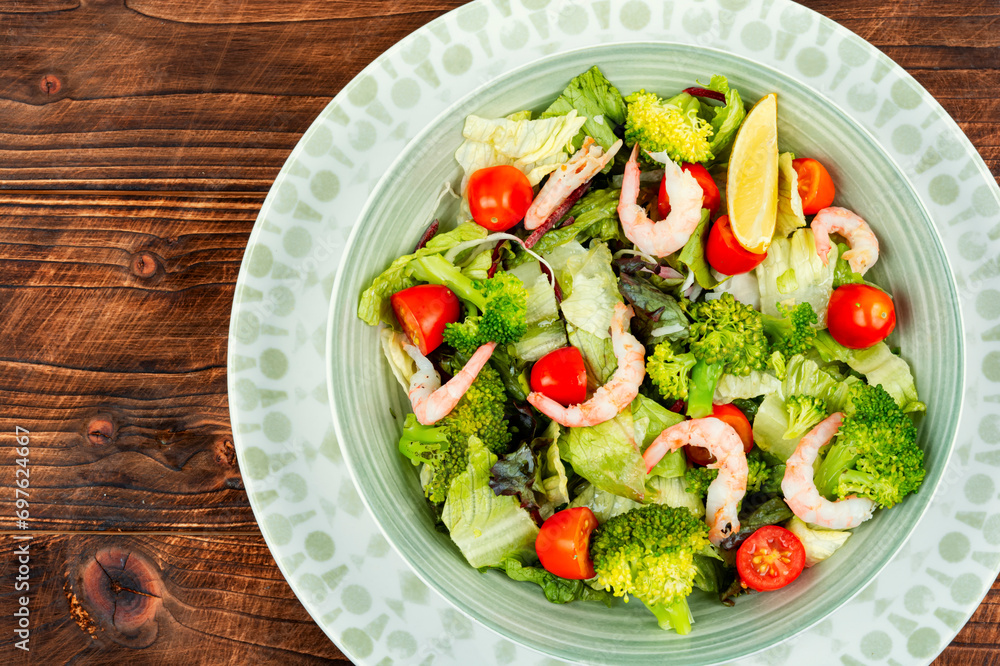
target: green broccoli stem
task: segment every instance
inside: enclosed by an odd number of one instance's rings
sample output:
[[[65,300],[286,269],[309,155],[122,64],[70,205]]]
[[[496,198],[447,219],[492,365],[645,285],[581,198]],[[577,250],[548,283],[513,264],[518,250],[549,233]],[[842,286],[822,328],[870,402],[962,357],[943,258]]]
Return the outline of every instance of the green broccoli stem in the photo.
[[[644,605],[654,614],[661,629],[667,630],[672,629],[678,634],[683,635],[689,634],[692,628],[693,618],[686,598],[682,598],[670,604],[650,604],[644,601]]]
[[[414,414],[407,414],[406,419],[403,423],[403,433],[399,439],[399,452],[411,460],[416,465],[433,460],[441,452],[441,447],[448,444],[448,436],[444,429],[437,426],[421,424]]]
[[[682,92],[677,95],[667,100],[665,104],[673,106],[679,109],[681,114],[688,118],[691,112],[696,114],[701,110],[701,103],[699,99],[685,92]]]
[[[439,255],[434,254],[419,258],[410,263],[413,269],[412,276],[418,281],[447,286],[460,298],[472,304],[481,311],[485,308],[486,298],[477,290],[473,281],[461,272],[461,270]]]
[[[723,373],[723,363],[708,363],[699,360],[692,369],[689,390],[687,409],[687,414],[693,418],[701,418],[710,415],[714,408],[713,402],[716,388]]]
[[[842,475],[846,470],[850,469],[858,457],[854,447],[840,443],[832,445],[825,458],[816,471],[814,478],[815,484],[819,493],[829,498],[836,499],[837,491]]]

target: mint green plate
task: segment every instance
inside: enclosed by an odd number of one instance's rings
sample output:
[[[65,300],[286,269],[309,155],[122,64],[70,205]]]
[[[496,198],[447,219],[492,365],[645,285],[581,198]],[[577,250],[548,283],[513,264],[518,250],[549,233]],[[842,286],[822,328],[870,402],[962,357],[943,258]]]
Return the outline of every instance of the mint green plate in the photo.
[[[679,663],[721,661],[766,648],[743,663],[810,663],[818,653],[843,663],[927,662],[943,648],[976,607],[1000,567],[1000,505],[995,484],[982,466],[1000,466],[1000,389],[996,232],[999,192],[973,147],[929,95],[875,48],[815,13],[786,1],[574,2],[523,1],[470,4],[415,32],[372,64],[329,105],[293,152],[262,209],[239,278],[230,342],[230,401],[240,463],[255,512],[276,560],[309,612],[350,657],[359,663],[424,663],[543,662],[547,660],[484,627],[544,652],[572,659],[635,663],[668,654]],[[396,430],[388,406],[400,414],[403,396],[388,374],[370,330],[352,315],[360,285],[415,242],[442,179],[457,175],[448,160],[458,142],[457,116],[541,106],[576,72],[596,62],[622,87],[674,88],[717,71],[729,74],[747,98],[778,90],[782,145],[829,161],[843,202],[869,218],[886,247],[875,277],[896,293],[901,316],[898,342],[917,370],[919,389],[932,410],[920,428],[930,467],[926,490],[863,527],[844,550],[780,594],[747,598],[732,609],[697,603],[695,631],[685,639],[651,629],[643,609],[549,605],[530,589],[468,569],[446,539],[430,530],[413,473],[393,453]],[[393,197],[374,196],[363,216],[362,209],[381,175],[408,173],[393,183]],[[364,509],[364,501],[410,566],[394,553]],[[333,279],[342,255],[350,258],[331,303]],[[346,237],[360,220],[352,251],[344,254]],[[336,397],[337,430],[329,414],[328,391]],[[343,454],[351,460],[361,493],[352,485]],[[425,135],[411,150],[403,146],[421,130]],[[499,76],[471,101],[465,95]],[[521,67],[516,79],[502,76]]]

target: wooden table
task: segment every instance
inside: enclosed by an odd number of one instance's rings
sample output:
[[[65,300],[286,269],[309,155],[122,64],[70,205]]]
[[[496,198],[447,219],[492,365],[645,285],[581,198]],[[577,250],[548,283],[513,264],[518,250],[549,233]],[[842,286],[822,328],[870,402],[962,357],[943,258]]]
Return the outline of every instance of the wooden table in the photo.
[[[307,615],[279,573],[258,531],[236,463],[226,396],[227,331],[236,275],[255,216],[275,175],[304,130],[338,90],[384,49],[462,0],[301,0],[280,3],[261,0],[0,0],[0,430],[3,444],[0,465],[0,662],[259,663],[346,660]],[[999,0],[807,0],[803,3],[852,29],[910,71],[955,117],[996,175],[1000,175],[1000,8]],[[1000,585],[991,594],[939,660],[941,664],[1000,663]],[[17,552],[30,533],[31,655],[14,648]],[[30,530],[18,530],[15,501],[17,470],[14,436],[16,427],[30,430]]]

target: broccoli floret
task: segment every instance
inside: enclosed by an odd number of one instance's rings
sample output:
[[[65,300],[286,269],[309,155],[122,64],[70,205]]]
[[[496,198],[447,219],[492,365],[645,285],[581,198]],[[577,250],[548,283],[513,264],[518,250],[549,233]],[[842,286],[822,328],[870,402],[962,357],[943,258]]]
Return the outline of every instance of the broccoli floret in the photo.
[[[724,293],[721,298],[697,303],[686,301],[683,306],[694,321],[690,327],[690,351],[697,360],[692,372],[689,388],[688,415],[697,418],[707,416],[713,409],[713,397],[720,377],[725,373],[744,377],[752,371],[765,369],[768,356],[768,343],[763,331],[761,313],[750,306],[736,301],[730,293]]]
[[[679,162],[685,161],[695,163],[704,162],[713,158],[709,140],[714,131],[710,123],[698,116],[700,105],[698,99],[684,92],[666,101],[654,94],[641,90],[625,98],[628,112],[625,127],[625,142],[629,145],[639,144],[648,153],[666,152],[672,160]]]
[[[760,455],[759,450],[755,448],[747,456],[748,473],[746,494],[769,490],[772,486],[776,470],[783,474],[784,469],[769,467]],[[718,477],[718,470],[700,466],[691,466],[684,475],[688,486],[688,492],[698,495],[704,500],[707,496],[709,485]]]
[[[634,596],[644,603],[657,618],[661,629],[674,629],[679,634],[690,633],[692,620],[687,601],[698,570],[694,562],[694,556],[703,552],[709,545],[707,524],[692,515],[688,509],[655,504],[638,507],[612,518],[594,531],[591,541],[591,555],[595,568],[597,584],[619,596]]]
[[[765,334],[770,339],[773,349],[780,352],[787,358],[798,354],[804,354],[813,348],[816,338],[817,331],[815,326],[818,322],[817,314],[809,303],[803,302],[792,308],[779,304],[778,308],[783,317],[776,317],[768,315],[761,315]]]
[[[464,322],[449,324],[445,329],[444,338],[447,343],[462,353],[471,354],[481,345],[492,341],[502,345],[514,343],[521,339],[527,330],[527,292],[522,282],[514,276],[502,271],[485,280],[472,280],[440,255],[429,255],[414,261],[413,277],[418,280],[447,286],[462,300],[474,307],[476,311],[468,315]]]
[[[821,493],[829,497],[843,498],[853,494],[870,498],[879,506],[889,508],[900,502],[907,495],[917,491],[924,478],[923,453],[916,441],[916,428],[910,419],[883,388],[859,382],[851,386],[847,414],[836,439],[816,473],[816,486]]]
[[[828,415],[825,400],[816,396],[806,395],[791,395],[785,402],[785,406],[788,416],[788,426],[783,435],[784,439],[791,440],[801,438]]]
[[[664,398],[670,400],[685,400],[688,396],[689,373],[697,361],[691,353],[675,354],[669,342],[662,342],[656,346],[654,353],[646,360],[646,369],[647,373]]]
[[[456,406],[449,414],[432,426],[426,426],[419,423],[413,414],[407,415],[399,445],[400,452],[415,464],[426,463],[431,476],[424,488],[426,498],[435,503],[444,503],[453,478],[467,468],[469,455],[468,444],[470,436],[477,436],[491,452],[498,456],[506,453],[511,437],[504,414],[506,398],[501,378],[492,367],[486,366]]]

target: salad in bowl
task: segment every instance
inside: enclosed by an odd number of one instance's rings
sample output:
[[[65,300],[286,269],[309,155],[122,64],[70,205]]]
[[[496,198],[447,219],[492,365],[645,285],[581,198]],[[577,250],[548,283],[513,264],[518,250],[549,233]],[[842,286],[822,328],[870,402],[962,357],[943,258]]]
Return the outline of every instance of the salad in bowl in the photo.
[[[749,103],[724,75],[676,90],[620,90],[597,66],[578,74],[541,112],[514,108],[502,117],[467,115],[454,156],[463,176],[440,191],[437,214],[411,252],[398,256],[366,285],[357,302],[357,317],[377,328],[383,354],[409,401],[395,454],[408,463],[433,519],[473,569],[499,572],[554,604],[619,604],[634,599],[653,612],[648,621],[681,635],[697,630],[692,606],[741,604],[746,593],[785,594],[805,570],[835,556],[859,526],[920,490],[926,467],[916,428],[924,411],[905,352],[891,346],[898,300],[869,273],[886,240],[867,212],[835,205],[838,184],[820,159],[784,150],[778,122],[779,95],[771,92]]]

